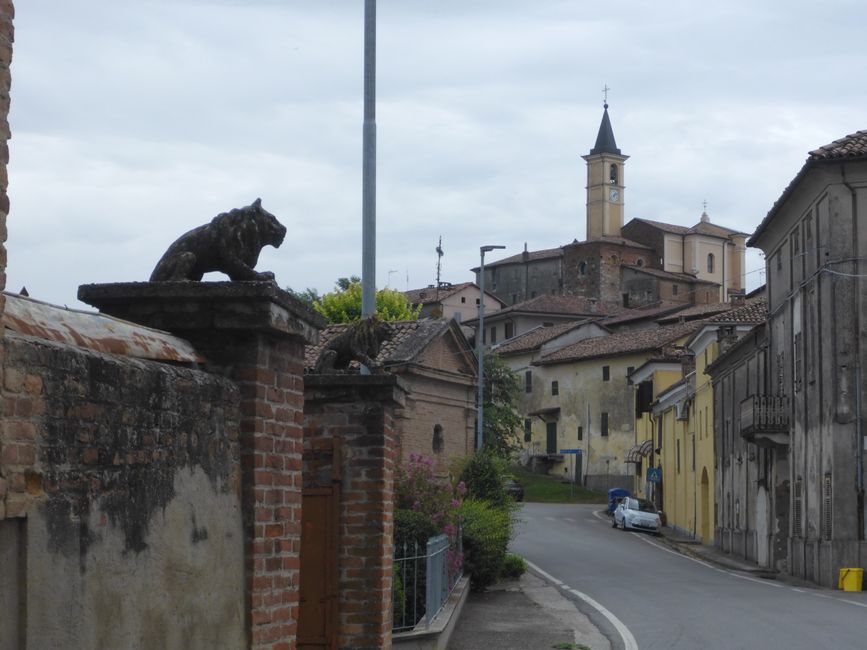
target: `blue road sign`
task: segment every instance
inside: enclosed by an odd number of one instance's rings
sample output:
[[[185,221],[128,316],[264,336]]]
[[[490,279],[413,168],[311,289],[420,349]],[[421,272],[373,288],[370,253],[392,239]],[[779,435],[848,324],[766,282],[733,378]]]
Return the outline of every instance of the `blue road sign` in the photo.
[[[561,454],[581,454],[583,453],[582,449],[578,448],[572,448],[568,449],[563,449],[559,450],[560,455]]]
[[[648,482],[653,483],[662,483],[662,468],[651,468],[653,467],[647,469],[646,477]]]

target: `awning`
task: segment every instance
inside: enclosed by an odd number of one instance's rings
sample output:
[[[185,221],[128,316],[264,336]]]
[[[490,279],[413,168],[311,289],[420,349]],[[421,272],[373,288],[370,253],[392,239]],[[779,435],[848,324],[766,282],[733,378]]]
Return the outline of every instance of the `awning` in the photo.
[[[546,418],[550,418],[555,419],[559,417],[560,411],[560,407],[551,407],[549,408],[544,408],[529,412],[527,415],[540,417],[542,420],[546,420]]]
[[[642,458],[648,456],[652,450],[652,440],[646,440],[639,445],[637,445],[632,447],[627,454],[624,462],[629,463],[637,463],[641,462]]]

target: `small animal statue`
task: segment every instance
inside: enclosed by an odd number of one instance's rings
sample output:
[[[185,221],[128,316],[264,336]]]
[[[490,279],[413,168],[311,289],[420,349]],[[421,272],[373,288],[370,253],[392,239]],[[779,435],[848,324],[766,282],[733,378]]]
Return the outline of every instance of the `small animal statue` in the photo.
[[[375,317],[363,319],[351,325],[329,341],[325,348],[320,352],[314,367],[314,374],[334,374],[347,369],[352,361],[357,361],[365,366],[373,372],[380,370],[380,364],[375,360],[380,351],[380,345],[389,337],[389,327],[384,323]]]
[[[217,271],[227,274],[232,281],[262,281],[275,279],[272,272],[258,272],[254,270],[261,250],[265,245],[280,246],[286,234],[286,229],[275,216],[261,207],[261,199],[257,198],[251,205],[219,214],[209,223],[190,230],[177,239],[168,249],[156,265],[150,277],[150,282],[183,281],[200,281],[206,272]]]

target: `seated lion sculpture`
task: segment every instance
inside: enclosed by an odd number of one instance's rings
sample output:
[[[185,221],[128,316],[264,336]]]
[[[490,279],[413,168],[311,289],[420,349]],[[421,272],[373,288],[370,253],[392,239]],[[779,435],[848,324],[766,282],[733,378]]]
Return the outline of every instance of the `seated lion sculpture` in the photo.
[[[389,336],[389,327],[377,318],[366,318],[349,326],[336,336],[330,340],[320,353],[316,361],[313,372],[317,374],[332,374],[347,370],[352,361],[357,361],[373,372],[380,370],[380,364],[376,361],[381,345]]]
[[[273,272],[258,272],[254,270],[261,250],[265,245],[280,246],[286,234],[286,229],[275,216],[261,207],[261,199],[257,198],[251,205],[214,216],[211,222],[188,231],[173,243],[158,262],[150,278],[150,282],[183,281],[200,281],[206,272],[217,271],[227,274],[232,281],[251,281],[274,280]]]

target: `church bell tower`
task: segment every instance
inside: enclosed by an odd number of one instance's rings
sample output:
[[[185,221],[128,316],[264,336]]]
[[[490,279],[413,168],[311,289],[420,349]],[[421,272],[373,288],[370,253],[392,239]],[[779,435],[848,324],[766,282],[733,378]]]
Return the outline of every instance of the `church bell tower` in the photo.
[[[621,150],[617,148],[608,112],[607,100],[595,145],[588,155],[582,156],[587,164],[586,240],[590,241],[605,236],[620,237],[624,213],[624,163],[629,157],[621,154]]]

